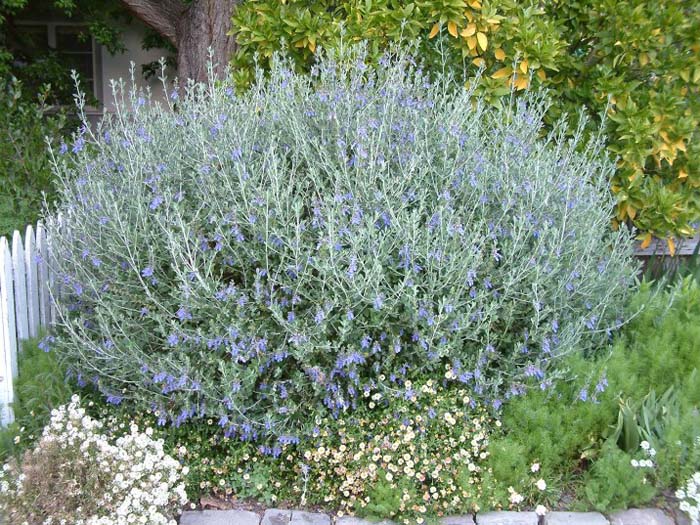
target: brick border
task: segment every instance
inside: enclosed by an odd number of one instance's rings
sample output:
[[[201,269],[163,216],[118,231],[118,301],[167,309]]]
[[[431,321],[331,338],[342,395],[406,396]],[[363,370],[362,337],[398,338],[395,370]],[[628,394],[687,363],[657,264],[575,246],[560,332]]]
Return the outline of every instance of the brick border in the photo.
[[[491,512],[444,517],[440,520],[442,525],[684,525],[684,521],[675,522],[671,517],[659,509],[631,509],[613,513],[607,516],[597,512],[568,512],[552,511],[541,517],[532,512],[515,512],[509,511]],[[184,511],[179,521],[179,525],[397,525],[390,521],[374,522],[351,516],[336,517],[322,513],[316,513],[290,509],[273,509],[266,510],[262,516],[258,513],[242,510],[224,510]]]

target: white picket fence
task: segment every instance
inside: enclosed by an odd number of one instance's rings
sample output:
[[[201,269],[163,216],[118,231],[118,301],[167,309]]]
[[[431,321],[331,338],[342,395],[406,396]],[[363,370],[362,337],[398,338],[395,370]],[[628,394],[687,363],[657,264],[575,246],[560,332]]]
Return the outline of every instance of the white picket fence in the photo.
[[[48,288],[49,276],[49,252],[46,231],[40,221],[35,227],[27,226],[24,240],[18,231],[14,232],[11,241],[4,237],[0,238],[0,425],[5,426],[14,420],[11,404],[15,398],[13,384],[18,372],[18,354],[23,340],[37,336],[42,328],[47,330],[56,318]]]

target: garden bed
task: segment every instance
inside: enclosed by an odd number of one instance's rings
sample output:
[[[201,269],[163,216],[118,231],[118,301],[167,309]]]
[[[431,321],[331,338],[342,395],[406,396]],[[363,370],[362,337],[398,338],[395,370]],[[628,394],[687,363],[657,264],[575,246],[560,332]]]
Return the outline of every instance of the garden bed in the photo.
[[[282,505],[419,525],[449,516],[475,516],[478,524],[518,517],[554,523],[567,517],[555,510],[596,513],[581,518],[603,523],[618,510],[664,504],[667,493],[690,517],[697,517],[700,479],[700,353],[700,289],[692,276],[669,285],[638,282],[632,231],[609,228],[615,203],[607,188],[613,168],[599,141],[585,142],[581,129],[568,138],[565,121],[545,132],[546,98],[534,93],[495,110],[453,77],[428,77],[410,54],[387,55],[381,71],[365,68],[366,47],[330,52],[309,77],[299,75],[282,59],[248,92],[239,96],[224,82],[170,90],[168,108],[152,105],[138,90],[125,95],[115,115],[95,130],[84,127],[52,156],[59,183],[59,208],[47,217],[57,324],[52,334],[25,351],[16,388],[16,425],[3,434],[4,454],[0,502],[11,524],[43,525],[62,518],[82,525],[171,524],[186,501],[256,501],[247,520],[260,521],[264,510]],[[290,519],[330,520],[322,511],[315,516],[293,511]]]

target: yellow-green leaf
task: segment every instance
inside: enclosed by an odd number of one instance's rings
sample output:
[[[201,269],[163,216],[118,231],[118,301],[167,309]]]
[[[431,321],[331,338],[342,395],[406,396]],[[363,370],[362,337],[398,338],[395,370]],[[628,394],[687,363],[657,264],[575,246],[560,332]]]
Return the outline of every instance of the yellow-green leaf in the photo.
[[[435,37],[438,34],[439,30],[439,24],[436,23],[432,28],[428,36],[431,39]]]
[[[483,51],[487,50],[488,43],[488,39],[485,33],[481,32],[477,32],[476,36],[478,43],[482,50]]]
[[[512,69],[509,67],[505,67],[500,69],[490,76],[495,79],[504,78],[510,76],[512,73]]]
[[[447,26],[449,34],[454,37],[457,37],[458,35],[456,23],[452,21],[449,21]]]
[[[465,29],[460,32],[461,36],[466,38],[467,37],[473,36],[476,32],[477,28],[475,23],[469,23]]]

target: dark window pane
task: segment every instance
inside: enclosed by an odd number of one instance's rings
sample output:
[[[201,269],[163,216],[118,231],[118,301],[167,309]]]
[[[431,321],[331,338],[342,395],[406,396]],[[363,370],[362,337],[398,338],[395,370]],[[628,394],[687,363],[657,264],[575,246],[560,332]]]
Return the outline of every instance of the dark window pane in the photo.
[[[92,44],[91,39],[82,26],[56,26],[56,38],[57,50],[64,52],[92,52]]]
[[[66,66],[70,70],[74,69],[84,78],[93,78],[93,62],[92,55],[84,54],[62,53]]]
[[[46,54],[48,50],[48,32],[46,26],[36,25],[17,25],[9,36],[9,46],[15,54],[30,58],[40,57]]]

